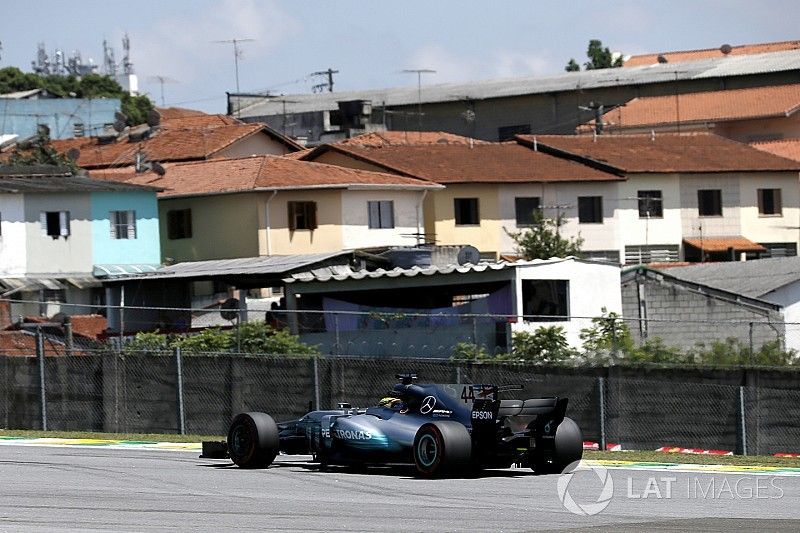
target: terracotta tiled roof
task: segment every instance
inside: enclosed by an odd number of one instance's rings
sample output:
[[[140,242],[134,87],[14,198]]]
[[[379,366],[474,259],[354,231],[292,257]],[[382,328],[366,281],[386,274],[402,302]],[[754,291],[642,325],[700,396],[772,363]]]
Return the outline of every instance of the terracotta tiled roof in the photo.
[[[125,169],[99,169],[90,172],[93,177],[131,183],[156,185],[165,189],[158,197],[168,197],[232,193],[258,190],[361,187],[391,188],[440,188],[436,184],[415,178],[288,159],[283,157],[264,155],[244,158],[224,159],[164,165],[166,172],[162,177],[150,172],[136,174],[132,166]]]
[[[705,173],[751,171],[800,171],[800,164],[756,149],[744,144],[707,133],[680,134],[663,133],[654,135],[605,135],[561,136],[551,135],[543,136],[521,135],[516,138],[532,146],[535,141],[540,150],[555,153],[589,162],[594,161],[625,172],[646,173]]]
[[[604,114],[604,122],[607,129],[654,126],[677,123],[709,123],[726,121],[773,117],[786,117],[800,109],[800,84],[705,92],[676,95],[636,98],[621,106]]]
[[[694,247],[707,252],[725,252],[732,248],[733,250],[741,252],[763,252],[767,250],[761,245],[741,236],[732,236],[730,237],[707,237],[702,239],[698,238],[690,238],[684,239],[684,242]]]
[[[800,139],[785,139],[781,140],[769,141],[751,143],[750,145],[757,149],[774,154],[778,156],[797,161],[800,161]]]
[[[652,65],[658,63],[658,56],[661,55],[670,63],[689,61],[694,61],[703,59],[724,57],[725,56],[719,48],[714,48],[694,50],[666,52],[649,54],[637,55],[630,57],[624,64],[625,67],[642,66]],[[800,40],[732,46],[729,55],[749,55],[800,49]]]
[[[149,160],[161,162],[207,159],[235,142],[262,131],[263,124],[242,124],[207,128],[163,128],[150,138],[137,142],[120,141],[107,144],[99,144],[96,138],[82,138],[51,141],[57,152],[65,153],[73,146],[81,151],[76,163],[81,167],[88,169],[129,165],[134,164],[137,151],[142,150]]]
[[[479,140],[450,133],[444,132],[389,131],[382,131],[363,134],[349,139],[343,140],[334,144],[349,146],[376,147],[403,145],[458,145],[481,144],[489,144],[488,141]]]
[[[201,111],[185,108],[175,107],[155,107],[162,121],[171,119],[205,115],[207,114]]]
[[[567,182],[576,181],[613,181],[623,179],[618,176],[530,149],[515,143],[487,143],[475,145],[471,148],[465,145],[385,146],[378,148],[369,148],[351,145],[331,145],[316,148],[318,155],[326,150],[334,150],[382,167],[390,171],[417,177],[444,184],[455,183]],[[310,158],[316,157],[312,151]]]
[[[283,157],[291,159],[295,159],[298,160],[303,158],[314,150],[314,148],[305,148],[305,149],[294,152],[283,154]]]
[[[245,123],[235,118],[221,114],[204,114],[200,115],[195,115],[166,119],[162,119],[160,124],[161,128],[168,129],[186,128],[190,129],[207,128],[213,128],[222,126],[241,125]]]

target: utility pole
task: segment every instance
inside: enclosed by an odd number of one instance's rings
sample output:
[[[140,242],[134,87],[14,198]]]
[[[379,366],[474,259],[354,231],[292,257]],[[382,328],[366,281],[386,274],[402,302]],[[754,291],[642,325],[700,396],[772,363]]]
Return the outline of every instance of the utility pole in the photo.
[[[605,114],[604,108],[604,104],[601,102],[590,101],[588,105],[584,106],[579,106],[579,109],[587,111],[593,111],[595,119],[595,134],[599,135],[603,133],[604,129],[603,115]]]
[[[247,38],[243,39],[239,39],[233,38],[233,39],[210,41],[213,43],[218,43],[222,44],[233,43],[235,66],[235,71],[236,89],[237,93],[240,92],[239,83],[239,78],[238,61],[241,56],[241,52],[239,47],[239,43],[256,41],[255,39]]]
[[[327,76],[327,83],[322,83],[316,84],[312,86],[312,92],[323,92],[327,88],[328,92],[333,92],[333,87],[334,83],[333,78],[333,74],[338,74],[340,71],[329,68],[327,70],[314,72],[309,75],[312,76]]]
[[[422,131],[422,122],[421,99],[421,78],[422,74],[433,74],[437,72],[436,70],[428,69],[405,69],[401,72],[406,73],[416,73],[418,78],[418,131]]]

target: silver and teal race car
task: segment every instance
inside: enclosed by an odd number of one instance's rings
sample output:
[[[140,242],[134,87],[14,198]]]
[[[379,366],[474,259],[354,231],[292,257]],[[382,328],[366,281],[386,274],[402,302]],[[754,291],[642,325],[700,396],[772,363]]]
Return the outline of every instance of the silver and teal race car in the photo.
[[[575,421],[565,416],[568,398],[548,397],[523,400],[500,399],[501,393],[515,388],[480,384],[417,384],[415,374],[400,374],[390,394],[375,406],[360,410],[341,403],[338,409],[312,411],[297,420],[277,423],[268,414],[257,412],[242,413],[235,416],[230,424],[225,451],[236,465],[246,468],[261,468],[269,466],[280,452],[291,454],[310,454],[321,466],[333,465],[366,466],[404,463],[414,465],[418,474],[425,477],[454,476],[489,468],[507,468],[514,464],[531,467],[536,473],[559,473],[583,456],[582,432]]]

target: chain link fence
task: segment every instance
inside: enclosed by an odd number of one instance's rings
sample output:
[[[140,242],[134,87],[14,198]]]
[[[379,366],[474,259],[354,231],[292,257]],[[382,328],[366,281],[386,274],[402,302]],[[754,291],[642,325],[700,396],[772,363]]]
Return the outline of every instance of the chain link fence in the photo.
[[[556,395],[569,397],[568,414],[582,427],[585,441],[643,450],[671,447],[715,449],[748,454],[796,453],[800,451],[800,378],[797,371],[759,368],[710,369],[706,368],[543,367],[519,362],[476,362],[439,359],[339,357],[296,357],[222,353],[182,354],[178,351],[128,353],[105,349],[58,356],[16,353],[1,353],[2,389],[0,396],[0,419],[4,428],[95,431],[122,433],[178,433],[222,435],[234,413],[253,410],[268,412],[280,421],[295,418],[314,408],[335,408],[340,401],[363,407],[375,404],[394,385],[397,372],[417,372],[421,382],[462,384],[487,383],[520,385],[523,390],[507,393],[504,397],[525,398]]]

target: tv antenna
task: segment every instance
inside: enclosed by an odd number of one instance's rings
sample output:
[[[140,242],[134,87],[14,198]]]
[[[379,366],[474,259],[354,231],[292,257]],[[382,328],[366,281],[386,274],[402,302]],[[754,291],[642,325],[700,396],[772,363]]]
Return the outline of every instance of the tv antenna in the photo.
[[[314,72],[309,75],[312,76],[327,76],[327,82],[318,83],[312,86],[312,92],[315,93],[320,92],[324,92],[326,88],[329,92],[333,92],[333,87],[334,83],[333,78],[333,74],[339,73],[339,71],[328,68],[327,70]]]
[[[165,108],[164,83],[177,83],[177,80],[170,78],[166,76],[158,75],[148,76],[147,81],[160,84],[160,88],[161,106]]]
[[[433,74],[438,71],[431,69],[405,69],[401,71],[404,73],[416,73],[418,78],[418,125],[419,131],[422,131],[422,121],[421,98],[421,80],[422,74]]]
[[[236,93],[240,92],[239,81],[239,75],[238,62],[241,55],[241,51],[238,44],[245,42],[251,42],[256,40],[251,38],[238,39],[234,38],[232,39],[210,41],[213,43],[225,44],[229,43],[233,44],[235,68]]]

